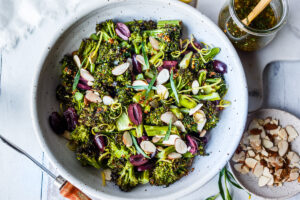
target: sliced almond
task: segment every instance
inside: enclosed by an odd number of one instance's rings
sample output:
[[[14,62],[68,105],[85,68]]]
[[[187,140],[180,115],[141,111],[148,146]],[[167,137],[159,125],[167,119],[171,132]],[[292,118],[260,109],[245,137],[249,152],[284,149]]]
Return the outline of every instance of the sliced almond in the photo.
[[[251,135],[247,138],[249,138],[251,147],[256,150],[261,149],[261,140],[259,135]]]
[[[266,157],[268,157],[268,153],[264,148],[261,152],[262,155]]]
[[[273,136],[275,136],[279,135],[279,132],[281,128],[279,125],[276,129],[270,130],[270,134]]]
[[[275,124],[268,123],[264,125],[264,129],[270,131],[270,130],[274,130],[278,128],[279,127]]]
[[[124,143],[126,147],[128,147],[132,146],[132,140],[131,136],[128,131],[127,131],[123,133],[123,138],[122,136],[123,143]]]
[[[118,76],[121,75],[126,72],[130,65],[130,63],[126,62],[117,66],[112,69],[112,73],[114,76]]]
[[[263,187],[263,186],[267,185],[267,184],[270,180],[270,178],[269,177],[261,176],[260,177],[258,183],[259,187]]]
[[[192,83],[192,90],[193,88],[192,93],[195,95],[197,95],[199,91],[199,86],[200,86],[198,81],[196,80],[195,79]]]
[[[136,59],[141,65],[146,66],[144,58],[142,55],[136,55]]]
[[[103,171],[105,178],[105,180],[110,181],[111,181],[112,177],[111,176],[112,173],[110,169],[104,169]]]
[[[264,168],[265,167],[258,162],[254,169],[253,170],[253,174],[257,177],[259,177],[263,174]]]
[[[90,72],[85,69],[81,68],[80,71],[80,76],[85,80],[89,82],[93,82],[95,79],[94,78],[90,73]]]
[[[185,142],[181,139],[176,139],[175,142],[175,149],[178,153],[183,154],[187,152],[187,146]]]
[[[238,153],[237,154],[236,152],[232,158],[233,161],[236,162],[244,162],[245,160],[245,153],[246,152],[242,151]]]
[[[264,166],[263,172],[263,176],[270,178],[272,178],[273,177],[271,173],[270,172],[269,168],[265,167]]]
[[[170,78],[170,74],[168,69],[164,69],[160,71],[157,77],[156,81],[158,85],[166,83],[169,79]]]
[[[264,120],[264,124],[262,125],[265,125],[271,122],[272,120],[273,119],[269,117]]]
[[[153,49],[157,50],[161,49],[159,47],[159,43],[154,37],[150,36],[149,39],[149,41],[151,45],[153,48]]]
[[[163,151],[165,149],[161,146],[157,146],[157,150],[159,151]]]
[[[75,55],[74,54],[73,59],[77,67],[80,68],[81,66],[81,62],[79,57],[77,56],[79,55]]]
[[[204,112],[201,110],[196,111],[193,115],[193,118],[196,123],[203,123],[201,122],[205,121],[206,117]]]
[[[246,158],[245,161],[245,163],[248,167],[253,169],[257,163],[257,160],[256,160],[252,158]]]
[[[272,146],[274,147],[269,148],[269,150],[274,152],[278,152],[278,147],[276,146]]]
[[[263,127],[259,125],[261,124],[259,124],[257,119],[253,119],[250,123],[248,129],[248,130],[257,129],[259,129]]]
[[[165,124],[169,124],[171,121],[172,125],[176,120],[177,122],[177,118],[172,112],[168,111],[168,112],[162,114],[160,118],[162,122],[167,123]]]
[[[154,153],[156,151],[156,147],[152,142],[148,141],[142,141],[140,144],[141,148],[147,153]]]
[[[268,149],[272,147],[273,147],[273,143],[269,140],[265,139],[263,139],[263,146]]]
[[[240,163],[234,165],[235,170],[236,170],[241,173],[243,174],[247,174],[249,172],[249,168],[246,166]]]
[[[296,153],[292,151],[290,151],[289,153],[288,151],[287,158],[291,163],[299,163],[300,159],[299,155]]]
[[[261,159],[260,155],[258,153],[254,158],[258,161],[262,160]]]
[[[173,153],[168,154],[168,159],[172,160],[181,158],[183,156],[180,154],[175,152],[171,152]]]
[[[97,103],[101,103],[102,101],[98,93],[91,90],[87,90],[89,91],[86,91],[85,99],[89,101],[90,102]]]
[[[199,110],[200,110],[203,105],[204,104],[199,104],[197,105],[193,108],[189,110],[189,115],[193,115],[195,113]]]
[[[174,122],[173,125],[178,128],[181,132],[186,132],[186,130],[182,122],[178,120]]]
[[[104,96],[103,99],[103,104],[106,105],[110,105],[114,103],[114,99],[112,97],[108,96]]]
[[[246,153],[251,157],[255,157],[255,152],[252,150],[250,150]]]
[[[282,140],[282,142],[281,140],[278,144],[278,150],[279,148],[278,152],[280,156],[284,156],[287,152],[289,145],[287,141]]]
[[[288,135],[288,142],[292,142],[298,135],[298,134],[294,127],[290,125],[286,127],[285,130],[287,131]]]
[[[281,128],[278,134],[281,139],[283,140],[287,140],[288,139],[288,135],[285,129]]]
[[[169,92],[167,88],[163,85],[157,85],[156,88],[157,88],[156,91],[158,95],[161,99],[167,99],[169,95]]]
[[[199,136],[202,137],[204,137],[206,135],[207,131],[205,130],[203,130],[201,131]]]
[[[270,123],[273,124],[274,124],[278,125],[279,123],[279,121],[275,119],[272,119]]]
[[[299,169],[295,169],[297,168],[293,169],[290,171],[289,177],[287,181],[290,182],[298,179],[299,175]]]
[[[274,182],[274,177],[272,176],[267,184],[269,186],[273,186]]]
[[[175,140],[178,139],[179,139],[181,138],[177,135],[170,135],[168,140],[164,141],[163,142],[164,145],[169,146],[174,145],[175,144]]]
[[[134,82],[133,80],[132,86],[148,86],[148,83],[146,81],[140,80],[135,80]],[[137,91],[142,91],[146,89],[144,89],[134,89]]]
[[[159,142],[164,136],[156,136],[152,137],[152,142],[155,143]]]
[[[201,122],[197,123],[197,130],[199,133],[202,132],[207,120],[205,117],[205,120]]]

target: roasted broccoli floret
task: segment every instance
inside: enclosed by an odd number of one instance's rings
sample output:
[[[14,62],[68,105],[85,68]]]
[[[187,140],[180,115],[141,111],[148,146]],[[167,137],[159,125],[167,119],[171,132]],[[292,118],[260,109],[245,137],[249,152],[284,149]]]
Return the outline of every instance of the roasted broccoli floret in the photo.
[[[82,143],[87,144],[89,142],[89,138],[90,134],[89,135],[89,130],[86,126],[82,125],[77,126],[74,130],[74,131],[71,132],[71,139],[77,143]]]
[[[125,191],[129,191],[138,184],[138,179],[136,177],[134,170],[134,166],[128,161],[127,161],[125,166],[119,174],[119,178],[118,176],[116,183],[119,187],[121,190]]]
[[[161,121],[161,119],[160,118],[162,114],[168,111],[166,107],[162,106],[161,106],[157,108],[148,113],[145,118],[145,124],[150,125],[155,125],[160,126],[165,124]]]
[[[77,153],[76,156],[77,154],[77,159],[81,162],[83,166],[85,166],[89,165],[94,167],[98,169],[100,169],[100,165],[98,163],[96,158],[94,157],[92,157],[88,155],[85,153]]]
[[[147,30],[151,30],[155,29],[157,25],[156,22],[155,22],[151,20],[147,21],[143,20],[136,20],[129,22],[125,23],[129,28],[131,32],[139,32]]]
[[[83,40],[78,51],[78,55],[82,60],[87,57],[89,56],[93,49],[96,49],[97,43],[97,42],[91,39],[85,39],[87,40]]]
[[[178,180],[182,177],[188,174],[189,168],[192,164],[193,158],[181,158],[183,159],[178,159],[174,160],[171,162],[160,161],[153,170],[152,175],[150,178],[150,183],[157,186],[164,185],[168,186]]]
[[[112,20],[108,20],[106,21],[96,25],[96,32],[97,32],[101,31],[103,35],[104,40],[106,40],[106,41],[111,39],[115,39],[116,38],[115,25],[113,21]]]
[[[144,184],[150,183],[149,182],[149,173],[150,175],[149,170],[146,170],[141,173],[140,174],[138,178],[139,182],[139,183]]]
[[[216,106],[216,102],[206,101],[203,106],[202,109],[204,112],[206,116],[207,120],[206,125],[205,123],[204,129],[207,130],[214,128],[217,124],[219,120],[218,113],[219,115],[219,112]]]
[[[188,133],[189,132],[197,132],[197,125],[194,120],[193,117],[194,116],[191,116],[187,114],[185,114],[183,119],[182,122]]]
[[[115,64],[122,63],[126,61],[127,57],[130,57],[130,53],[128,51],[126,47],[120,47],[118,41],[116,40],[112,40],[110,41],[103,41],[101,44],[101,48],[99,48],[99,51],[98,56],[96,60],[96,64],[106,63]]]
[[[98,169],[100,168],[100,166],[97,160],[98,160],[98,156],[99,156],[97,147],[95,145],[92,140],[88,140],[90,141],[86,144],[81,144],[77,146],[76,153],[76,158],[80,161],[83,166],[87,166],[89,165],[94,167]]]
[[[61,83],[62,86],[65,87],[66,92],[70,94],[72,93],[72,87],[74,79],[75,76],[78,70],[78,68],[75,64],[72,57],[73,56],[67,55],[62,59],[61,64],[62,62],[61,68],[62,72],[61,77],[62,82]]]

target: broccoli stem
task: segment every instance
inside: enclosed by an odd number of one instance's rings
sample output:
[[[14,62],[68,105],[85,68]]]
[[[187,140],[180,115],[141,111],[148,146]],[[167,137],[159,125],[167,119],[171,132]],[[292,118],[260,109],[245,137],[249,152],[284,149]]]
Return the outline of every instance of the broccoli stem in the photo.
[[[214,101],[219,100],[221,99],[218,93],[217,92],[213,92],[213,93],[206,95],[200,95],[202,94],[198,95],[194,95],[193,97],[199,100]]]
[[[164,53],[161,51],[159,52],[150,58],[149,62],[152,64],[156,63],[156,62],[159,58],[163,56]]]
[[[180,97],[179,104],[184,107],[190,109],[194,108],[194,106],[195,108],[197,104],[196,101],[189,97],[185,95],[180,95]]]
[[[167,132],[169,127],[167,126],[156,126],[144,125],[145,130],[148,136],[162,136],[166,135]],[[178,134],[178,131],[176,127],[174,125],[171,129],[171,133],[174,134]]]
[[[166,25],[177,26],[181,26],[182,22],[183,21],[177,20],[160,20],[162,21],[158,21],[157,24],[157,28],[162,28],[168,26]]]

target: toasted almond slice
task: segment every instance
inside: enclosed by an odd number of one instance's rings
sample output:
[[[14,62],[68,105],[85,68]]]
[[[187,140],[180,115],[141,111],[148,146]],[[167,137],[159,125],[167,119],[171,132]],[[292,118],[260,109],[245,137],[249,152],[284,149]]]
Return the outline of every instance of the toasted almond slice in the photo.
[[[206,117],[204,112],[201,110],[196,111],[193,115],[193,118],[196,123],[203,123],[201,122],[205,121]]]
[[[126,147],[128,147],[132,146],[132,140],[131,136],[128,131],[127,131],[123,133],[123,138],[122,136],[123,143],[124,143]]]
[[[254,158],[258,161],[262,160],[261,159],[261,157],[258,153]]]
[[[91,90],[87,90],[89,91],[86,91],[85,99],[89,101],[90,102],[97,103],[101,103],[102,101],[98,93]]]
[[[256,129],[251,129],[249,132],[250,134],[255,135],[260,135],[262,132],[262,130],[258,128],[254,128]]]
[[[290,171],[289,177],[287,181],[290,182],[298,179],[299,175],[299,169],[295,169],[297,168],[293,169]]]
[[[182,157],[182,155],[178,153],[174,152],[173,152],[169,154],[168,155],[168,159],[172,160],[177,159]]]
[[[250,150],[246,153],[248,153],[249,157],[255,157],[255,152],[252,150]]]
[[[199,110],[200,110],[203,105],[204,104],[199,104],[197,105],[193,108],[189,110],[189,115],[193,115],[195,113]]]
[[[156,147],[152,142],[148,141],[142,141],[140,144],[141,148],[147,153],[154,153],[156,151]]]
[[[268,153],[264,148],[261,152],[262,155],[266,157],[268,157]]]
[[[169,92],[167,88],[163,85],[157,85],[156,88],[157,88],[156,91],[158,95],[161,99],[167,99],[169,95]]]
[[[111,176],[112,173],[110,169],[104,169],[103,171],[105,178],[105,180],[110,181],[111,181],[112,177]]]
[[[265,125],[271,122],[273,120],[271,119],[273,118],[269,117],[264,120],[264,124],[262,125]]]
[[[91,72],[89,72],[85,69],[81,68],[80,71],[80,76],[84,79],[89,82],[93,82],[95,80],[94,77],[89,73]]]
[[[263,176],[270,178],[272,178],[273,177],[271,173],[270,174],[270,169],[266,167],[264,167],[263,172]]]
[[[278,150],[279,148],[278,152],[280,156],[284,156],[287,152],[289,145],[287,141],[282,140],[282,142],[281,140],[278,144]]]
[[[264,186],[269,182],[271,178],[263,176],[260,176],[258,183],[259,187],[263,187]]]
[[[278,147],[276,146],[272,146],[274,147],[269,148],[269,150],[274,152],[278,152]]]
[[[178,120],[174,122],[173,125],[178,128],[181,132],[186,132],[186,130],[182,122]]]
[[[252,135],[248,136],[248,137],[250,141],[250,144],[253,149],[257,150],[261,149],[261,140],[259,135]]]
[[[132,86],[148,86],[148,83],[146,81],[140,80],[135,80],[134,82],[133,80]],[[146,89],[144,89],[134,89],[137,91],[142,91]]]
[[[162,114],[160,118],[162,122],[166,123],[167,124],[171,123],[169,122],[173,123],[178,120],[177,119],[177,118],[172,112],[168,111],[168,112]]]
[[[264,129],[270,131],[270,130],[274,130],[278,128],[279,127],[275,124],[268,123],[264,125]]]
[[[161,146],[157,146],[157,150],[159,151],[163,151],[165,149]]]
[[[203,131],[203,129],[206,123],[207,119],[205,117],[205,120],[201,122],[197,123],[197,131],[199,132]]]
[[[273,143],[269,140],[265,139],[263,139],[263,146],[268,149],[272,147],[273,147]]]
[[[202,137],[204,137],[206,135],[207,131],[205,130],[203,130],[201,131],[199,136]]]
[[[260,177],[262,175],[264,170],[264,166],[260,164],[262,163],[258,162],[254,169],[253,168],[253,173],[256,177]]]
[[[181,138],[177,135],[170,135],[168,140],[164,141],[163,142],[164,145],[169,146],[174,145],[175,144],[175,140],[178,139],[179,139]]]
[[[114,99],[112,97],[108,96],[104,96],[103,99],[103,104],[106,105],[110,105],[114,103]]]
[[[130,63],[126,62],[117,66],[112,69],[112,73],[114,76],[118,76],[121,75],[126,72],[130,65]]]
[[[153,48],[153,49],[158,50],[159,50],[159,43],[154,37],[150,36],[149,39],[149,41],[151,45]]]
[[[276,129],[270,130],[270,134],[273,136],[275,136],[279,135],[279,132],[281,128],[279,125]]]
[[[269,186],[273,186],[274,182],[274,178],[273,175],[271,179],[270,177],[270,181],[266,184]]]
[[[176,139],[175,142],[175,149],[178,153],[183,154],[187,152],[187,146],[185,142],[181,139]]]
[[[195,79],[192,83],[192,90],[193,88],[192,93],[195,95],[197,95],[199,91],[199,86],[200,86],[198,81],[196,80]]]
[[[232,158],[233,161],[236,162],[244,162],[245,160],[245,153],[246,152],[242,151],[238,153],[237,154],[236,152]]]
[[[253,169],[257,163],[257,160],[256,160],[252,158],[246,158],[245,161],[245,163],[248,167]]]
[[[250,123],[248,129],[249,130],[261,128],[263,126],[260,126],[257,119],[253,119]]]
[[[272,119],[270,123],[273,124],[278,125],[279,123],[279,121],[275,119],[273,119],[273,121]]]
[[[296,153],[292,151],[289,151],[287,155],[287,159],[292,163],[299,163],[300,159],[299,155]]]
[[[80,68],[81,66],[81,62],[79,57],[77,56],[79,55],[75,55],[74,54],[73,59],[77,67]]]
[[[136,59],[141,65],[146,66],[144,58],[142,55],[136,55]]]
[[[292,142],[298,135],[298,134],[294,127],[290,125],[286,127],[285,130],[287,131],[288,135],[288,142]]]
[[[155,143],[159,142],[163,137],[164,136],[155,136],[153,137],[152,138],[152,142]]]
[[[288,135],[285,129],[283,128],[282,127],[278,133],[279,137],[283,140],[287,140],[288,139]]]
[[[169,79],[170,78],[170,74],[168,69],[164,69],[160,71],[157,77],[156,81],[158,85],[166,83]]]
[[[249,172],[249,168],[246,166],[240,163],[234,165],[235,170],[241,173],[242,174],[247,174]]]

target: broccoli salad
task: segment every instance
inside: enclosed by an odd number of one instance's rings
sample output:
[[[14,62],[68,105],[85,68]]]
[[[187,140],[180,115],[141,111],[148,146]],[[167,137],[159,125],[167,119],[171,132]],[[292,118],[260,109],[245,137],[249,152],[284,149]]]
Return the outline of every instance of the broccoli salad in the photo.
[[[219,120],[219,113],[231,103],[223,99],[227,91],[224,75],[227,71],[227,65],[221,61],[213,59],[220,51],[220,49],[195,40],[193,36],[189,38],[182,38],[182,22],[178,20],[153,21],[137,20],[123,23],[109,20],[96,25],[96,32],[82,41],[80,47],[70,55],[65,55],[61,63],[61,82],[56,91],[56,97],[60,103],[60,111],[52,113],[49,118],[50,125],[54,132],[63,136],[68,139],[68,147],[75,152],[77,159],[85,166],[91,166],[100,170],[105,185],[105,180],[114,182],[122,191],[129,191],[140,184],[148,184],[167,187],[189,173],[194,157],[207,155],[204,148],[207,143],[207,132],[216,126]]]

